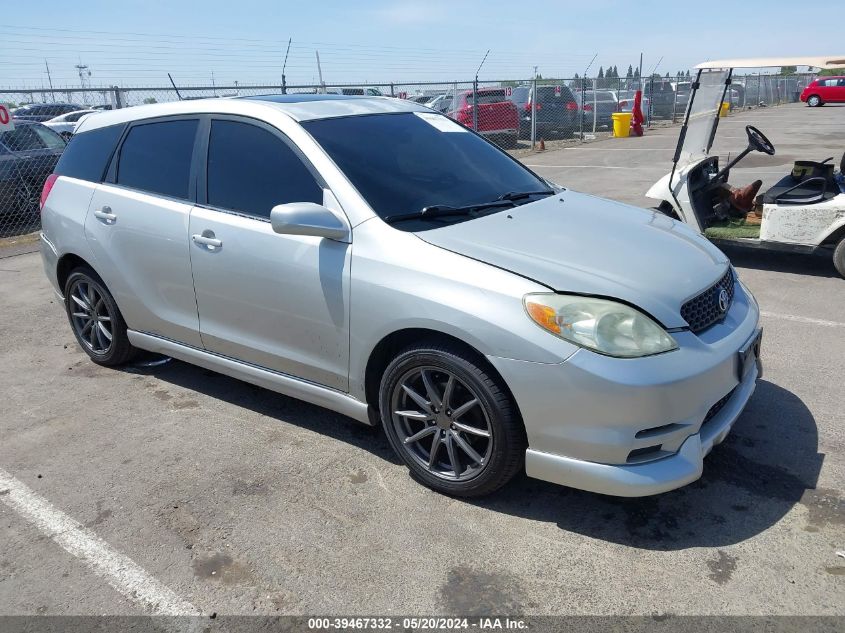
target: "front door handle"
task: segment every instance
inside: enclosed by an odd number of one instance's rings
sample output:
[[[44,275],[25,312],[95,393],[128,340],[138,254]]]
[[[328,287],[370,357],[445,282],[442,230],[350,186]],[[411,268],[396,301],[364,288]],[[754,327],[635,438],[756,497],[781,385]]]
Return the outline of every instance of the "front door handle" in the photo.
[[[214,238],[214,233],[211,231],[204,231],[203,234],[196,234],[192,235],[192,240],[197,244],[213,248],[218,248],[222,247],[222,240]]]
[[[118,217],[111,212],[111,208],[108,206],[103,206],[101,210],[94,210],[94,216],[108,223],[114,223]]]

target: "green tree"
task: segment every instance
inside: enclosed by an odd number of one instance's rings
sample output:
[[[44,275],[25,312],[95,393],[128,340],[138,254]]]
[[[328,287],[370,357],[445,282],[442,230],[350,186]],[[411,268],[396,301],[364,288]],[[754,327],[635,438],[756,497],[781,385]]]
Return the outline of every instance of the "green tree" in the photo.
[[[633,69],[632,65],[629,64],[629,66],[626,74],[626,78],[629,79],[633,78]]]
[[[792,75],[796,73],[797,71],[797,66],[781,66],[779,74],[782,75]]]
[[[826,69],[822,70],[817,74],[820,76],[836,76],[845,75],[845,68],[836,68],[832,69]]]
[[[153,97],[148,97],[143,100],[144,105],[145,104],[153,104],[157,103],[157,100]]]

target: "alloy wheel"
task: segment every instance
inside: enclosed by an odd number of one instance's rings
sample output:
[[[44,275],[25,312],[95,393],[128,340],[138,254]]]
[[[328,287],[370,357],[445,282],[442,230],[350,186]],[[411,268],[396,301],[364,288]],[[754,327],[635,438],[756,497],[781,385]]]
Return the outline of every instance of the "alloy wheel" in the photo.
[[[69,295],[70,299],[69,304],[72,324],[80,341],[93,353],[102,355],[108,353],[111,346],[113,337],[112,326],[112,315],[101,291],[91,281],[84,279],[78,279],[71,288]]]
[[[451,481],[466,481],[479,475],[488,464],[493,446],[493,432],[489,417],[477,393],[453,373],[440,367],[427,366],[412,369],[404,374],[396,384],[391,397],[391,413],[392,423],[402,447],[417,463],[434,476]]]

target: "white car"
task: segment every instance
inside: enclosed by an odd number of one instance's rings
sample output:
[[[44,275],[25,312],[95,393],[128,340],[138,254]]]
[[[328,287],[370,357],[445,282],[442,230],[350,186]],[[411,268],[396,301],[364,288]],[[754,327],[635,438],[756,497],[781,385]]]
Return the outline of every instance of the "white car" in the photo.
[[[88,109],[70,112],[66,114],[60,115],[42,123],[59,134],[66,140],[72,136],[78,124],[86,115],[98,112],[98,110]]]

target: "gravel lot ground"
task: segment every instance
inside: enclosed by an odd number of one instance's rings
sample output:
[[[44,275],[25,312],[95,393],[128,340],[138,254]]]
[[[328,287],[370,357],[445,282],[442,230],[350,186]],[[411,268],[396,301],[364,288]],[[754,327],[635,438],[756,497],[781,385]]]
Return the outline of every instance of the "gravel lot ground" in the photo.
[[[208,614],[451,614],[491,613],[550,614],[843,614],[845,595],[845,539],[845,286],[826,259],[730,253],[763,309],[765,378],[729,438],[707,457],[703,479],[683,489],[652,498],[621,500],[559,487],[520,476],[496,496],[471,502],[446,498],[417,485],[393,456],[383,435],[343,417],[177,361],[154,368],[103,369],[91,363],[76,345],[60,305],[48,287],[37,253],[0,258],[0,361],[0,614],[140,614],[150,612],[139,597],[148,587]],[[668,169],[677,129],[666,129],[639,139],[614,139],[522,158],[563,185],[640,205],[650,204],[641,194]],[[739,114],[724,121],[718,151],[736,153],[744,146],[742,124],[754,121],[779,148],[775,158],[755,156],[733,174],[735,185],[759,175],[772,182],[797,158],[825,158],[845,151],[845,108],[785,107]],[[59,545],[79,533],[97,536],[102,547],[135,563],[114,563],[139,587],[134,598],[121,593],[90,565],[103,551],[73,555]],[[27,520],[38,507],[8,504],[10,476],[80,525]]]

